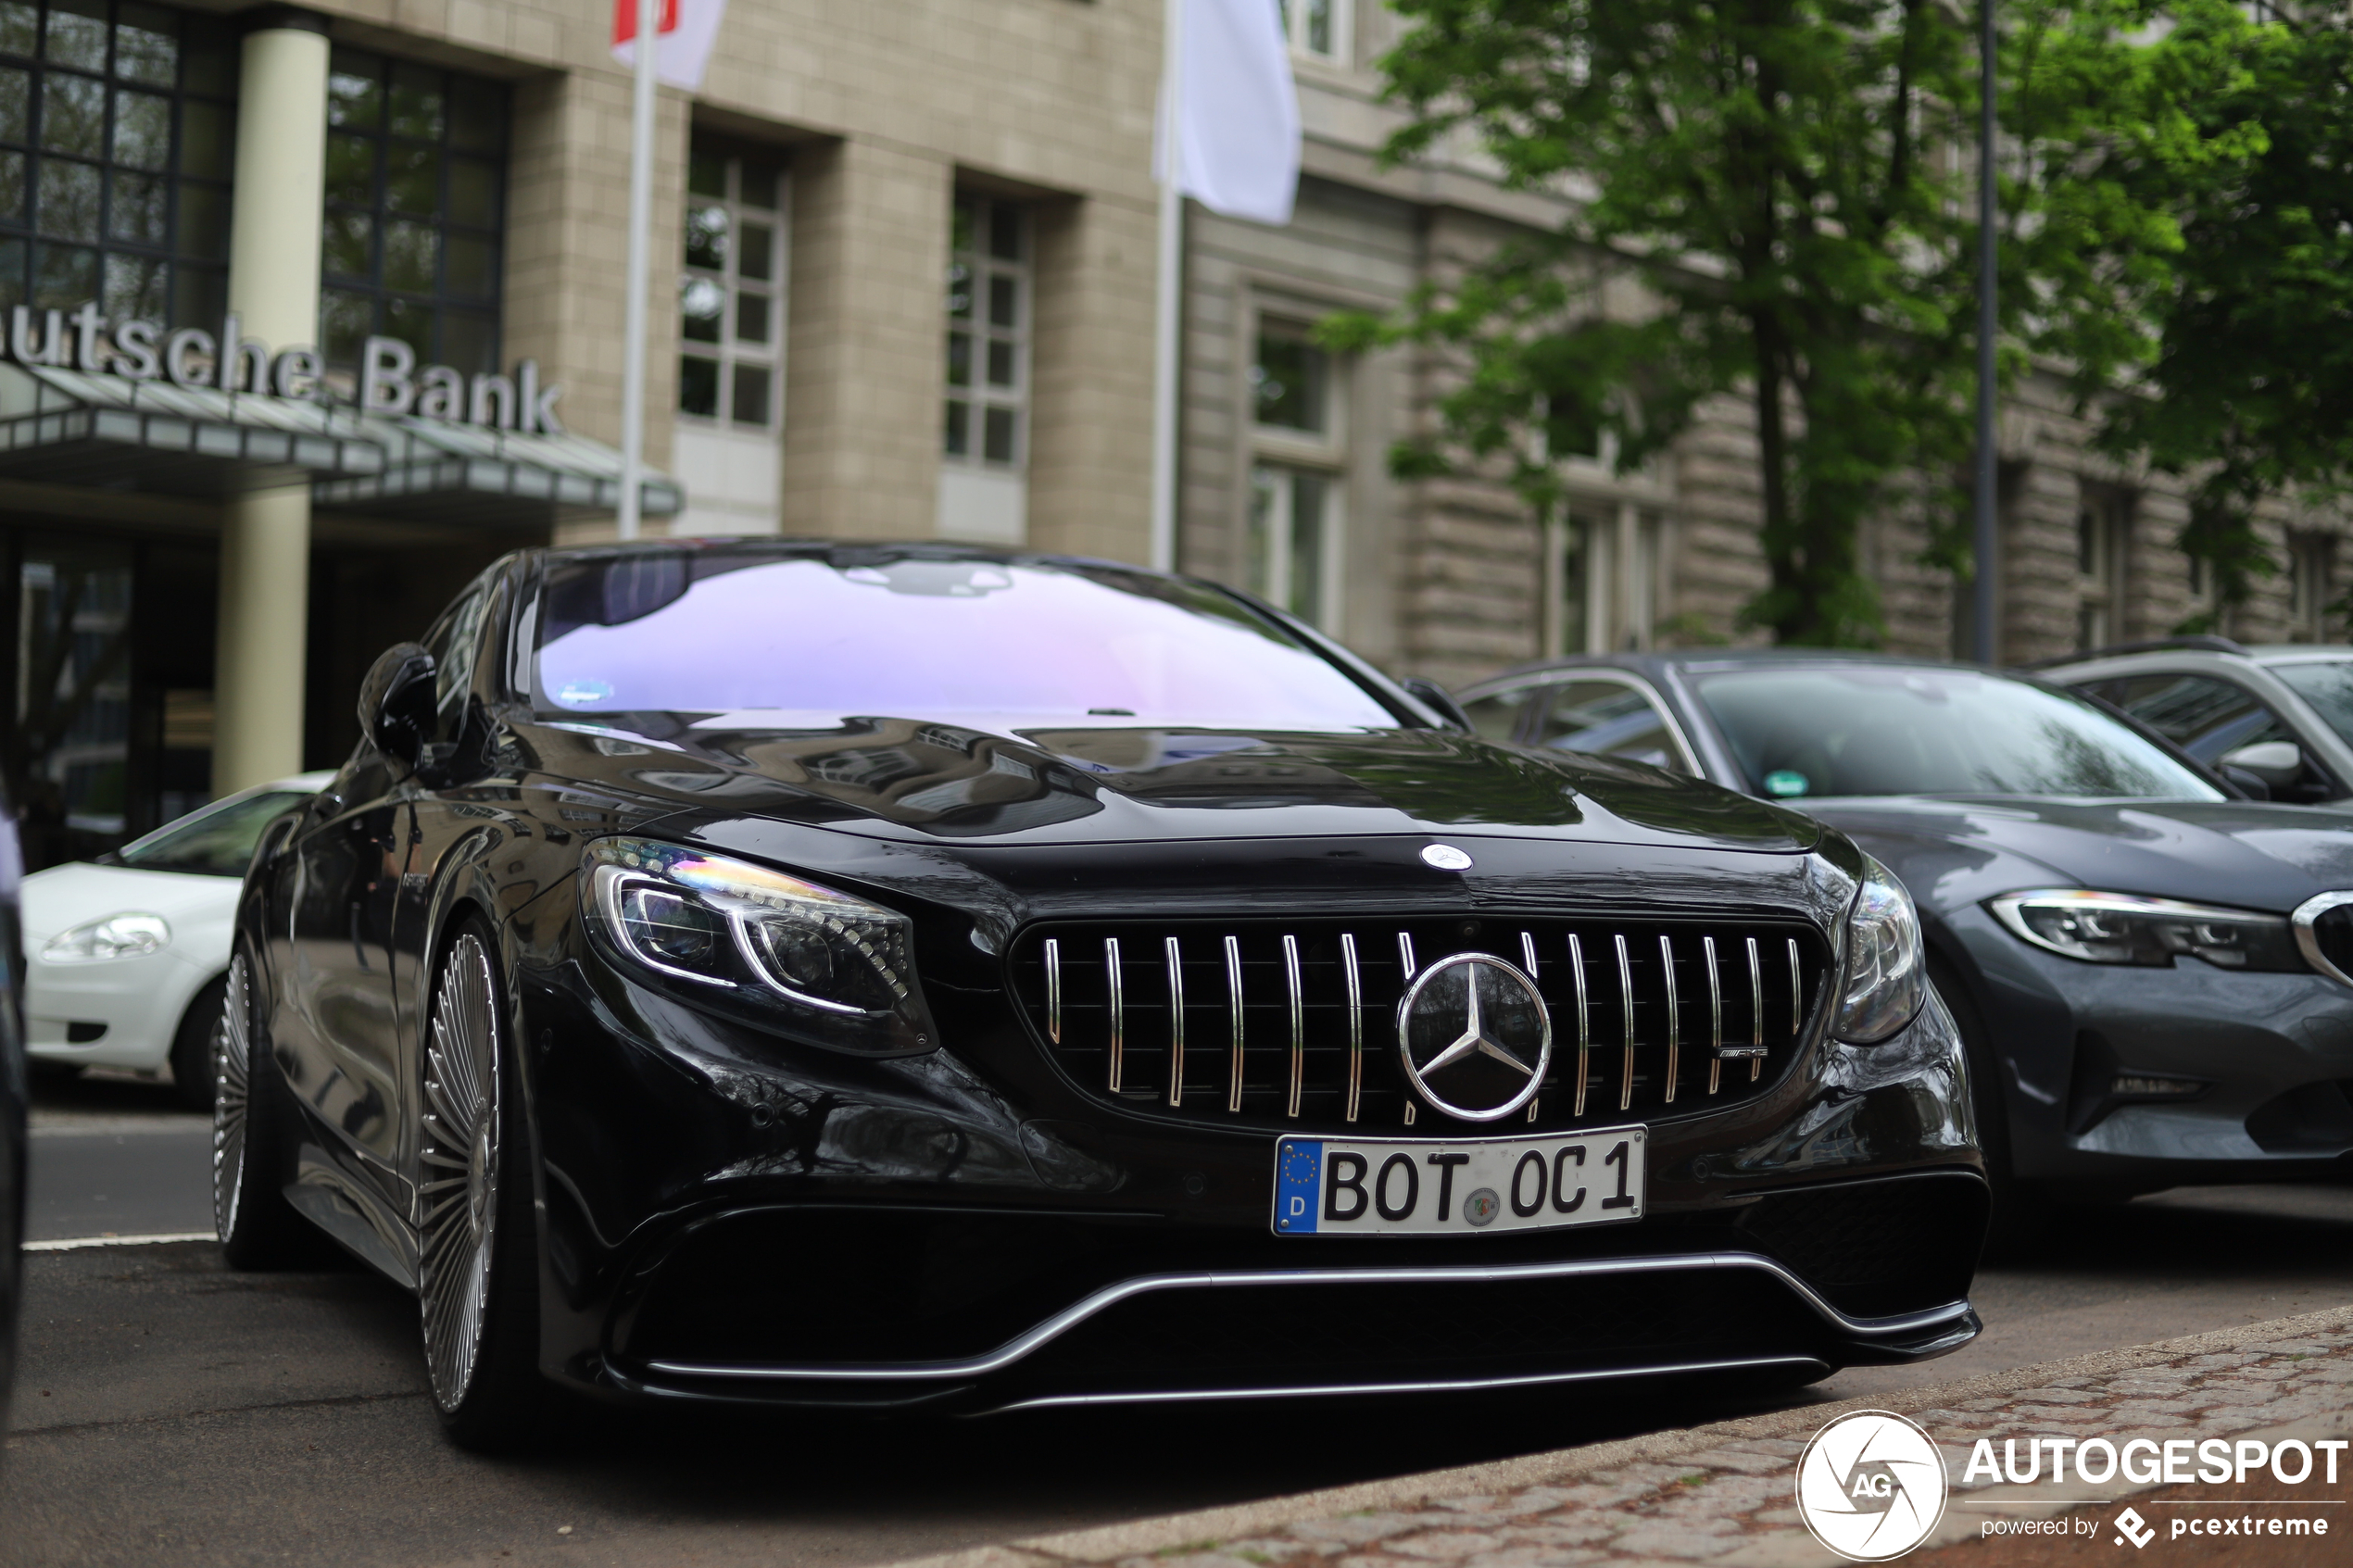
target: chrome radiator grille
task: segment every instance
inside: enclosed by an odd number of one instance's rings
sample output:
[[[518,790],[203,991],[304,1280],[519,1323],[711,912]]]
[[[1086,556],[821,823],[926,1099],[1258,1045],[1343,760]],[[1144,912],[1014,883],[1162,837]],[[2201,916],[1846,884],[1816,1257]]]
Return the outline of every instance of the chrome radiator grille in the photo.
[[[1788,1064],[1819,999],[1829,959],[1819,934],[1801,923],[1481,919],[1475,921],[1268,921],[1068,923],[1033,928],[1014,946],[1012,961],[1018,1001],[1056,1061],[1094,1098],[1189,1119],[1301,1130],[1384,1130],[1449,1122],[1412,1095],[1399,1063],[1397,1008],[1415,973],[1457,952],[1483,952],[1517,965],[1534,979],[1553,1019],[1553,1060],[1526,1121],[1541,1130],[1705,1110],[1762,1093]]]

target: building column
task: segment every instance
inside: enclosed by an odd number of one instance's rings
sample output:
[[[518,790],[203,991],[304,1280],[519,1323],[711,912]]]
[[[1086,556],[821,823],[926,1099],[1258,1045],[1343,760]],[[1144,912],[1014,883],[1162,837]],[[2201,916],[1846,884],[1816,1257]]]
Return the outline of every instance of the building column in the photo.
[[[269,13],[243,43],[228,305],[244,332],[278,349],[317,342],[329,46],[323,17],[282,9]],[[224,505],[215,687],[216,724],[211,780],[216,797],[298,771],[303,760],[310,510],[308,483],[238,495]]]
[[[1034,208],[1036,243],[1028,474],[1028,542],[1033,547],[1145,563],[1151,559],[1151,473],[1156,211],[1148,204],[1096,199],[1044,203]],[[1191,376],[1201,374],[1189,352],[1182,359]],[[1179,471],[1199,479],[1182,460]]]
[[[795,154],[781,509],[786,533],[873,538],[921,538],[936,527],[944,383],[945,296],[954,174],[948,160],[851,139]]]

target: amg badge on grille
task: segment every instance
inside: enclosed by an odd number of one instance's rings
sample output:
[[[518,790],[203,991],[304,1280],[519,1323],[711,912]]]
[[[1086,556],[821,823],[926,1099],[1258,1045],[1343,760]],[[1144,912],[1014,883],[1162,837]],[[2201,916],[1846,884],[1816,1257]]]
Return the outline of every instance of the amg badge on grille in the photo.
[[[1433,1109],[1475,1123],[1501,1119],[1527,1104],[1541,1085],[1551,1060],[1552,1030],[1548,1010],[1535,983],[1523,971],[1502,960],[1476,952],[1457,954],[1433,963],[1416,979],[1399,1004],[1399,1037],[1403,1070],[1414,1087]]]

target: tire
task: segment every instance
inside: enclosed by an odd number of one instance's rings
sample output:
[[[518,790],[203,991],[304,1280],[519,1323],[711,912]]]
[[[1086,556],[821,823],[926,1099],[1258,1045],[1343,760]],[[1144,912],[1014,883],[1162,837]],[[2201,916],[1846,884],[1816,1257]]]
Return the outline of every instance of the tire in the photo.
[[[210,1111],[215,1108],[219,1031],[222,1025],[228,979],[225,974],[202,986],[189,1005],[178,1027],[170,1055],[175,1091],[182,1105],[191,1110]]]
[[[287,1201],[283,1187],[293,1162],[296,1112],[255,1014],[250,958],[241,944],[221,984],[223,1001],[220,1025],[210,1033],[215,1047],[214,1081],[213,1196],[217,1234],[229,1264],[244,1272],[277,1269],[312,1262],[321,1254],[321,1236]]]
[[[1973,998],[1955,968],[1943,958],[1932,953],[1928,960],[1929,979],[1953,1017],[1965,1048],[1974,1116],[1992,1198],[1988,1229],[1982,1255],[1991,1259],[2007,1255],[2032,1240],[2046,1221],[2046,1210],[2032,1189],[2013,1176],[2011,1133],[2002,1087],[2001,1066],[1994,1055]]]
[[[528,1133],[504,1011],[506,996],[494,943],[486,929],[472,920],[459,926],[437,972],[422,1062],[420,1190],[420,1313],[423,1353],[436,1410],[447,1436],[460,1447],[485,1452],[513,1451],[535,1441],[552,1390],[538,1369],[538,1270]]]

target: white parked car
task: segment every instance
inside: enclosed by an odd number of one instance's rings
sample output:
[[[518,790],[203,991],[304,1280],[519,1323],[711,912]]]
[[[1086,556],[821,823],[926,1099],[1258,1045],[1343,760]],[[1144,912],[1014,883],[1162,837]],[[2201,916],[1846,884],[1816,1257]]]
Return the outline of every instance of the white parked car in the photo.
[[[28,875],[21,885],[22,921],[27,964],[23,1010],[31,1061],[70,1067],[98,1065],[157,1073],[168,1067],[185,1104],[208,1111],[212,1099],[211,1035],[220,1011],[241,880],[261,833],[272,819],[304,804],[334,776],[323,771],[285,779],[225,797],[132,842],[97,862],[71,862]]]

